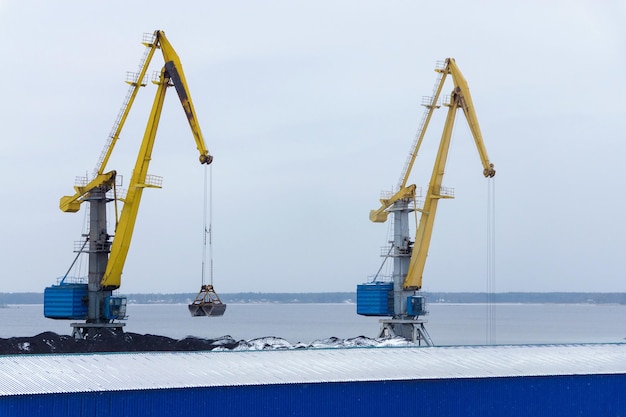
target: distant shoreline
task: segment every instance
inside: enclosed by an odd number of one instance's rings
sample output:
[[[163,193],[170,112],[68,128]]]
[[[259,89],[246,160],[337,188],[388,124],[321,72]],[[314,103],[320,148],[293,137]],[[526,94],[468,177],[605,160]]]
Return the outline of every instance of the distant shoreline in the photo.
[[[498,304],[612,304],[621,305],[626,304],[626,293],[593,293],[571,292],[511,292],[490,294],[483,292],[470,293],[466,292],[424,292],[428,304],[485,304],[491,302]],[[225,293],[219,295],[223,302],[233,304],[270,304],[274,303],[289,304],[356,304],[356,292],[300,293],[261,293],[249,292],[247,293]],[[196,293],[162,294],[158,293],[146,294],[125,294],[131,304],[187,304],[195,298]],[[31,304],[43,304],[43,293],[0,293],[0,306]]]

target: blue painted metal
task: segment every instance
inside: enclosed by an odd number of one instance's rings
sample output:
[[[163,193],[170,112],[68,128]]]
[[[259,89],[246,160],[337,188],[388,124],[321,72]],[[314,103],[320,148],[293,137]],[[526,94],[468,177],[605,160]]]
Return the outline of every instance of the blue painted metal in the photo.
[[[378,417],[388,415],[428,416],[501,417],[531,416],[570,417],[620,416],[626,414],[626,374],[611,375],[587,375],[419,380],[289,384],[190,388],[184,389],[91,392],[59,394],[20,395],[0,398],[0,415],[21,416],[90,417],[131,415],[136,416],[154,416],[193,415],[200,409],[211,410],[211,415],[224,417],[249,415],[259,417],[295,415],[303,417],[330,417],[339,416]]]
[[[109,296],[105,297],[104,310],[104,314],[103,314],[105,318],[110,320],[125,319],[126,315],[127,297],[123,296]]]
[[[357,285],[357,314],[368,316],[393,316],[393,282],[385,282],[375,281],[373,282]]]
[[[48,318],[57,319],[70,319],[81,320],[87,318],[88,310],[86,298],[87,298],[88,284],[62,283],[61,284],[52,286],[45,288],[44,295],[44,316]]]
[[[419,316],[427,314],[425,307],[425,296],[408,296],[407,299],[407,314],[411,316]]]

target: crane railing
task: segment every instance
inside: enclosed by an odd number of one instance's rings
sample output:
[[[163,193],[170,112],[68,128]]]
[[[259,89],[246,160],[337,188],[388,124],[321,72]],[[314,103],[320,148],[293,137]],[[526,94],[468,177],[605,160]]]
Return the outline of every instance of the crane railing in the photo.
[[[90,251],[89,250],[86,244],[87,238],[85,238],[85,239],[73,242],[73,252],[76,253],[87,253]]]
[[[388,200],[392,198],[399,190],[394,190],[396,191],[381,191],[380,195],[380,199],[383,200]],[[422,187],[417,187],[416,185],[414,193],[414,197],[419,198],[423,197],[422,191]]]
[[[453,198],[455,193],[455,189],[453,188],[448,187],[440,186],[438,192],[433,194],[440,197]]]

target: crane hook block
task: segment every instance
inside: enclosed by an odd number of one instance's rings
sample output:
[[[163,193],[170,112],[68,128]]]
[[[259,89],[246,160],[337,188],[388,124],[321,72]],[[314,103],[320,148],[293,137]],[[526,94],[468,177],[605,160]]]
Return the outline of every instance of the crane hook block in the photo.
[[[488,169],[486,167],[483,172],[484,176],[488,178],[492,178],[495,176],[496,172],[495,168],[494,170],[494,165],[495,164],[491,163]]]
[[[204,154],[200,155],[199,159],[201,164],[207,164],[207,165],[211,164],[213,160],[213,156],[207,153],[208,154]]]

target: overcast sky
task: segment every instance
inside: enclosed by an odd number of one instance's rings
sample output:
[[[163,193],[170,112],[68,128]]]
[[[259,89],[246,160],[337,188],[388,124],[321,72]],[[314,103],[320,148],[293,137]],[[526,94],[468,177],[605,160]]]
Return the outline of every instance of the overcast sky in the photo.
[[[145,47],[140,44],[144,32],[164,30],[182,61],[206,143],[213,156],[213,231],[214,283],[218,292],[293,292],[352,291],[380,268],[380,247],[387,244],[388,225],[369,222],[369,209],[377,208],[380,192],[395,187],[423,113],[422,97],[432,94],[437,61],[453,56],[469,83],[488,154],[496,169],[496,291],[626,291],[625,221],[626,89],[626,7],[622,1],[437,2],[348,0],[160,2],[0,1],[3,80],[0,98],[0,183],[3,203],[0,207],[2,281],[0,292],[41,291],[64,275],[74,257],[73,248],[83,230],[84,210],[72,215],[57,209],[60,196],[73,194],[74,177],[92,173],[127,91],[126,71],[136,71]],[[174,91],[167,96],[149,173],[164,176],[164,189],[145,191],[122,281],[122,292],[196,292],[201,284],[203,185],[204,168],[197,162],[197,150]],[[443,185],[455,188],[456,199],[440,202],[424,279],[425,291],[486,291],[487,264],[487,183],[466,122],[459,112]],[[152,84],[141,91],[109,166],[129,179],[155,90]],[[426,187],[442,128],[444,109],[430,125],[411,183]],[[160,69],[162,58],[156,55],[151,69]]]

